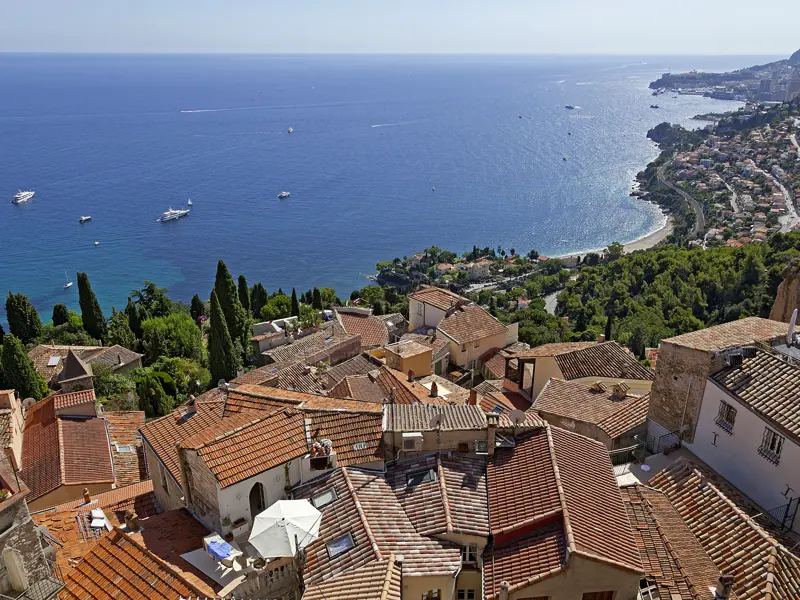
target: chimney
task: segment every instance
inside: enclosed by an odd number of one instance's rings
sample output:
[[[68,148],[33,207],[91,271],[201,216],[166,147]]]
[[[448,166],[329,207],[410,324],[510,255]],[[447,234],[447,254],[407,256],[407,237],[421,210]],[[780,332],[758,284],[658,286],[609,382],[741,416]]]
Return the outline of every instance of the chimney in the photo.
[[[82,494],[83,492],[84,503],[89,504],[92,500],[91,496],[89,492],[88,488],[84,488]]]
[[[605,334],[600,334],[598,337],[597,342],[598,344],[603,343],[606,341]]]
[[[729,574],[724,574],[719,577],[717,588],[714,591],[714,600],[729,600],[732,592],[732,588],[734,581],[734,577]]]
[[[186,419],[190,418],[196,413],[197,409],[194,401],[193,400],[186,404],[186,409],[184,413],[184,419]]]
[[[430,393],[430,397],[434,398],[438,397],[438,387],[435,381],[431,383]]]
[[[414,374],[413,370],[409,369],[408,372],[407,377],[408,382],[413,382],[414,378]]]
[[[478,395],[476,389],[472,388],[469,392],[469,397],[468,404],[472,406],[477,406],[478,402],[477,397]]]
[[[487,446],[488,456],[493,456],[495,450],[496,438],[496,431],[499,421],[499,414],[495,413],[486,413],[487,425]]]
[[[123,364],[123,360],[122,359],[121,354],[118,354],[118,365],[122,365]]]
[[[125,523],[126,529],[130,532],[134,532],[140,530],[139,519],[137,514],[133,509],[128,509],[125,513]]]
[[[499,600],[508,600],[509,596],[509,592],[510,584],[506,581],[501,581],[500,584]]]

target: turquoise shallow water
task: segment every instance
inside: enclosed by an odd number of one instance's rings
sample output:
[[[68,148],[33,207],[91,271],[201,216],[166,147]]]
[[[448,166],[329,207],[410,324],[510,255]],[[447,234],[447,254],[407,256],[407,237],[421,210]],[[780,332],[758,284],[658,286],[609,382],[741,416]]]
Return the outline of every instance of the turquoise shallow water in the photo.
[[[343,295],[365,284],[377,261],[410,254],[432,244],[461,251],[478,244],[559,254],[633,240],[657,228],[663,218],[656,208],[627,196],[633,176],[658,154],[644,133],[662,120],[698,125],[688,119],[696,113],[733,108],[733,103],[669,94],[653,99],[646,84],[666,70],[735,68],[764,61],[764,57],[595,58],[579,57],[117,56],[0,55],[0,78],[7,93],[0,94],[0,219],[3,233],[0,290],[24,291],[47,316],[54,302],[77,306],[77,289],[63,290],[64,272],[87,271],[104,308],[124,305],[129,290],[152,278],[181,300],[210,291],[218,258],[224,259],[234,274],[245,273],[251,283],[260,279],[268,289],[331,285]],[[159,225],[154,221],[165,209],[185,204],[189,197],[195,204],[190,217]],[[24,207],[8,204],[17,188],[36,190],[36,198]],[[291,190],[291,200],[277,200],[280,190]],[[77,223],[83,214],[93,215],[91,223]]]

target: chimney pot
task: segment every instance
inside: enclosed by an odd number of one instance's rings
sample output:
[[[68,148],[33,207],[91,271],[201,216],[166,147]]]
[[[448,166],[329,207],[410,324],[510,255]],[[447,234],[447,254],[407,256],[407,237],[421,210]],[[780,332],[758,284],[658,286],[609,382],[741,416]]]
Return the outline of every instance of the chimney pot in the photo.
[[[500,587],[499,600],[508,600],[509,596],[509,592],[510,584],[506,581],[500,581]]]
[[[132,532],[140,530],[139,520],[138,516],[134,510],[130,509],[125,512],[125,525],[128,530]]]
[[[435,381],[431,383],[430,393],[430,397],[434,398],[438,397],[438,387]]]
[[[88,488],[84,488],[82,494],[83,492],[83,497],[86,504],[90,503],[92,499],[90,494]]]
[[[476,389],[472,388],[474,389],[470,389],[469,396],[469,405],[473,406],[477,406],[477,393]]]
[[[600,334],[598,337],[597,341],[598,345],[599,343],[603,343],[607,340],[606,339],[604,334]]]
[[[409,369],[408,371],[407,378],[408,382],[413,382],[414,378],[414,374],[413,370]]]
[[[734,583],[734,577],[729,574],[722,574],[719,579],[714,594],[715,600],[728,600],[732,592],[732,588]]]

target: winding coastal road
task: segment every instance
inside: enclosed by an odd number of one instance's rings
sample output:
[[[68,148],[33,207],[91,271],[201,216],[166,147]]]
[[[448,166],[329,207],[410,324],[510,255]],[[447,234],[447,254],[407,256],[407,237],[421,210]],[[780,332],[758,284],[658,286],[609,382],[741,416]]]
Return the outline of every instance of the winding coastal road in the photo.
[[[666,179],[664,171],[667,165],[663,164],[657,171],[657,177],[659,181],[680,195],[687,202],[694,212],[696,217],[693,232],[695,237],[700,238],[705,230],[705,219],[702,206],[698,201],[686,192],[677,187]]]

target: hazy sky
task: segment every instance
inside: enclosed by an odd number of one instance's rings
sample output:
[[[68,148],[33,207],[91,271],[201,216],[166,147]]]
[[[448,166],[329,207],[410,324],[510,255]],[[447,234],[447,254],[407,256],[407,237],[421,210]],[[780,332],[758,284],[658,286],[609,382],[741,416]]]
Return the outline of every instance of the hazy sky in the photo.
[[[788,55],[800,47],[798,0],[775,0],[765,3],[758,22],[754,22],[755,6],[742,0],[508,0],[281,0],[0,0],[0,51],[99,52],[388,53],[587,53],[652,55],[657,54],[765,54]]]

